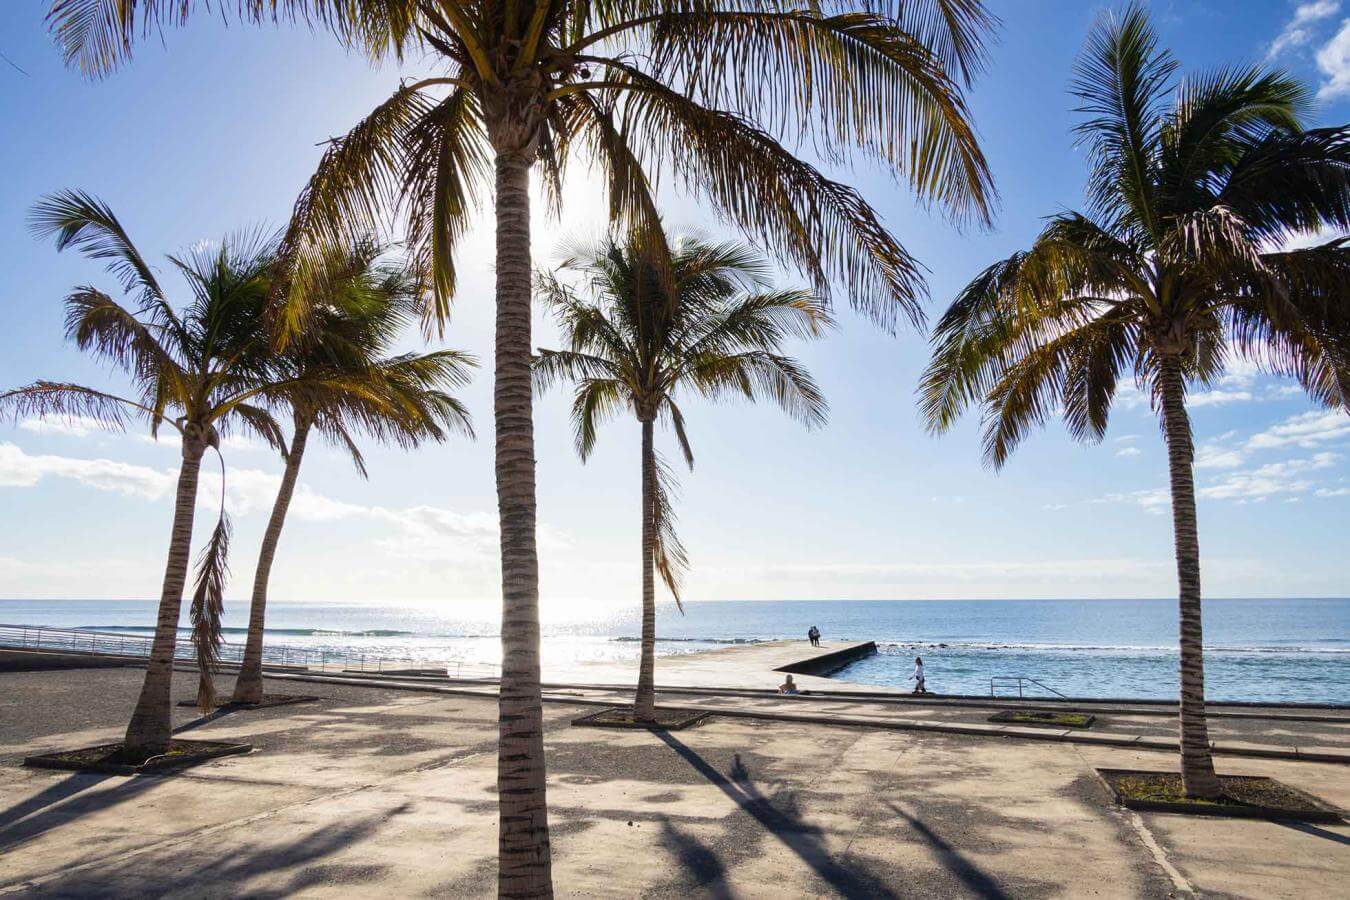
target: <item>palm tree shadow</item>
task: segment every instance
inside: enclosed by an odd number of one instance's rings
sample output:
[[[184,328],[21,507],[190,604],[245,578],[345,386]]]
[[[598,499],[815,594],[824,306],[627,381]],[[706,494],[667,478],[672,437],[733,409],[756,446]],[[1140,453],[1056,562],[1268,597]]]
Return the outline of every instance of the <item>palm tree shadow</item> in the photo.
[[[1340,844],[1350,845],[1350,837],[1310,823],[1290,820],[1274,820],[1277,825]]]
[[[285,843],[269,846],[243,846],[226,854],[210,853],[206,862],[184,861],[181,848],[166,849],[171,861],[157,853],[148,858],[119,859],[59,878],[43,887],[58,896],[158,896],[190,888],[195,896],[228,886],[233,897],[243,883],[256,876],[287,872],[291,874],[283,886],[248,890],[249,898],[282,898],[311,887],[341,882],[361,894],[360,883],[377,883],[386,876],[387,864],[323,864],[324,859],[348,848],[375,833],[383,822],[408,810],[407,802],[384,811],[335,826],[323,826]]]
[[[158,781],[155,777],[137,776],[126,778],[119,784],[97,794],[78,796],[83,792],[118,776],[88,773],[76,773],[33,796],[0,812],[0,851],[6,850],[43,834],[80,817],[106,809],[131,799],[148,789]]]
[[[791,796],[785,804],[776,805],[762,794],[744,765],[739,753],[735,754],[729,777],[725,776],[693,750],[667,732],[655,731],[655,735],[689,763],[692,767],[720,789],[742,809],[793,852],[836,891],[844,897],[875,897],[890,898],[899,896],[883,880],[862,869],[842,866],[828,851],[820,828],[805,824]]]
[[[693,886],[716,900],[730,900],[734,896],[726,884],[726,868],[716,852],[706,846],[695,837],[680,830],[667,820],[663,819],[661,841],[679,860],[682,867],[693,879]]]
[[[978,896],[1005,900],[1008,896],[993,878],[970,861],[964,855],[935,833],[925,824],[889,800],[886,805],[897,816],[905,821],[935,852],[945,869],[953,874]]]

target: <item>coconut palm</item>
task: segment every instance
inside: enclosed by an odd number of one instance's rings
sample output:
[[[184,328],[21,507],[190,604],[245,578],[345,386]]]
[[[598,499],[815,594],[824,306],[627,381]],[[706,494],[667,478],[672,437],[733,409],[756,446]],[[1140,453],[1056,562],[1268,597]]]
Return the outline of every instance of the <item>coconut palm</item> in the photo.
[[[656,264],[649,257],[650,245],[668,245],[664,237],[652,243],[631,235],[623,244],[610,238],[572,253],[557,272],[539,276],[538,294],[556,317],[568,346],[566,350],[540,350],[535,365],[536,382],[544,389],[561,379],[577,383],[572,407],[576,449],[583,461],[590,456],[600,424],[627,408],[641,424],[642,633],[639,675],[632,717],[638,721],[654,721],[655,571],[660,575],[679,605],[679,579],[688,560],[674,532],[670,474],[654,448],[654,433],[657,420],[670,424],[688,466],[694,461],[677,395],[683,392],[714,399],[736,394],[752,400],[768,398],[809,427],[823,424],[827,405],[815,383],[796,361],[780,353],[783,342],[794,337],[817,337],[832,323],[827,307],[806,290],[768,290],[768,264],[746,245],[683,240],[672,245],[669,257]],[[564,277],[579,277],[593,300],[584,300]],[[674,291],[665,294],[667,272]]]
[[[921,270],[859,194],[792,152],[804,140],[828,164],[874,161],[954,217],[987,219],[993,187],[966,108],[963,87],[983,64],[982,42],[990,21],[980,0],[866,0],[804,4],[768,0],[675,0],[595,3],[578,0],[239,0],[246,19],[297,18],[329,28],[342,42],[378,60],[431,59],[439,71],[407,83],[328,149],[296,210],[284,248],[300,273],[317,271],[318,249],[364,231],[388,208],[400,209],[411,245],[433,270],[437,311],[444,315],[455,284],[454,253],[484,201],[494,202],[496,234],[495,438],[503,581],[499,764],[499,892],[513,896],[551,894],[540,696],[535,481],[530,374],[530,171],[537,166],[551,208],[562,207],[564,176],[575,159],[601,173],[613,219],[657,239],[653,173],[660,171],[807,275],[822,298],[838,283],[856,307],[886,326],[920,317]],[[145,33],[178,25],[206,6],[173,0],[53,0],[49,21],[69,63],[97,76],[116,68]],[[283,336],[302,327],[309,290],[304,276],[280,319]]]
[[[79,286],[66,298],[67,336],[80,348],[123,369],[131,379],[131,397],[68,382],[38,381],[0,395],[0,415],[90,417],[120,431],[133,419],[147,420],[153,436],[167,423],[181,437],[181,461],[175,497],[175,510],[152,648],[141,693],[126,732],[125,747],[129,755],[162,753],[170,741],[172,672],[183,591],[187,574],[200,467],[207,448],[219,449],[221,437],[232,432],[255,435],[278,449],[284,449],[283,434],[268,409],[282,402],[322,403],[334,392],[363,389],[339,378],[295,377],[277,369],[262,325],[277,241],[257,233],[231,236],[215,248],[200,246],[188,255],[168,258],[186,282],[192,298],[176,312],[156,276],[109,207],[89,194],[69,190],[45,198],[33,210],[32,225],[38,235],[55,237],[58,250],[74,247],[93,259],[105,261],[135,305],[127,308],[94,286]],[[208,675],[219,643],[219,612],[229,531],[222,507],[222,514],[203,555],[192,612],[193,638],[204,675]]]
[[[386,258],[387,248],[372,240],[364,240],[329,258],[325,297],[313,303],[306,336],[289,344],[279,363],[294,377],[340,375],[366,389],[318,397],[299,396],[290,411],[294,429],[286,449],[283,475],[262,542],[255,575],[244,655],[232,698],[235,703],[254,704],[262,701],[262,658],[268,585],[272,566],[309,437],[314,432],[345,449],[363,477],[367,470],[352,431],[360,431],[380,441],[411,449],[426,440],[443,442],[451,430],[472,436],[469,413],[447,390],[465,385],[476,361],[464,352],[446,350],[420,354],[386,355],[422,307],[427,279],[413,266]]]
[[[1071,434],[1078,439],[1101,440],[1121,376],[1130,372],[1158,410],[1168,454],[1179,595],[1181,771],[1188,796],[1213,798],[1220,790],[1210,754],[1205,715],[1200,571],[1191,428],[1186,407],[1187,386],[1212,384],[1234,356],[1297,379],[1316,402],[1345,408],[1350,380],[1350,250],[1342,239],[1305,249],[1283,250],[1293,236],[1325,227],[1350,226],[1350,135],[1346,128],[1306,129],[1303,122],[1310,95],[1298,81],[1258,66],[1224,68],[1186,78],[1173,88],[1176,61],[1158,44],[1145,11],[1133,6],[1095,27],[1078,65],[1073,91],[1088,118],[1077,130],[1091,157],[1087,211],[1054,215],[1031,247],[987,268],[961,292],[935,329],[933,360],[922,381],[923,412],[931,429],[945,432],[972,401],[983,404],[985,460],[997,469],[1026,434],[1060,411]]]

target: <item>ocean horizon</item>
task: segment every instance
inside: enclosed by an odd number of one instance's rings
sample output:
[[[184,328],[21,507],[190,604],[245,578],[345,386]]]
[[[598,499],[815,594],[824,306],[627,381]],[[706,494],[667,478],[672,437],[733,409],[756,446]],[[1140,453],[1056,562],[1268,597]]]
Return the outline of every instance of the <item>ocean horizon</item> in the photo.
[[[992,676],[1022,675],[1069,696],[1172,698],[1177,692],[1176,599],[1135,599],[1089,599],[690,601],[683,616],[671,602],[658,607],[657,653],[664,656],[761,641],[803,638],[813,624],[827,641],[877,641],[878,654],[835,674],[837,678],[867,684],[903,687],[915,656],[924,656],[930,691],[987,695]],[[1350,703],[1350,598],[1216,598],[1204,601],[1208,698],[1278,702]],[[276,602],[268,606],[267,643],[331,651],[380,654],[434,663],[451,660],[492,664],[501,660],[496,617],[428,603],[406,604]],[[636,604],[599,610],[548,610],[542,627],[544,667],[588,662],[636,662],[640,621]],[[146,600],[0,600],[0,623],[90,629],[136,634],[151,634],[157,602]],[[227,602],[224,617],[226,641],[241,644],[246,633],[248,603]]]

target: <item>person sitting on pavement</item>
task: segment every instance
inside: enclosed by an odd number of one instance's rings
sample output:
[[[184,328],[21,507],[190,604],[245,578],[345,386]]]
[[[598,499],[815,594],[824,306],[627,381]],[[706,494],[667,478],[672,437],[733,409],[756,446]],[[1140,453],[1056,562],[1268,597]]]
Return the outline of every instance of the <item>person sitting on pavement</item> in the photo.
[[[801,693],[793,679],[793,675],[789,674],[785,678],[785,682],[779,686],[778,690],[780,694],[795,695]]]

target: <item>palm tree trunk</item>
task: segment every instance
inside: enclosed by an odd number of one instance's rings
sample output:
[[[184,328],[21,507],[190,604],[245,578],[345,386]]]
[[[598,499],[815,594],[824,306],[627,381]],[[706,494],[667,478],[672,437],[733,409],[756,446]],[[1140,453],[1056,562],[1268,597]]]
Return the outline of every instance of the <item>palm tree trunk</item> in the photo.
[[[189,425],[183,439],[181,467],[176,490],[175,509],[155,633],[142,689],[125,735],[124,744],[129,753],[151,755],[164,752],[170,742],[172,727],[171,684],[183,592],[188,572],[199,472],[206,445],[201,429]]]
[[[642,621],[640,667],[633,716],[636,721],[651,721],[655,719],[654,667],[655,617],[654,581],[656,472],[653,439],[654,426],[651,420],[643,418],[642,425],[641,495],[642,511]]]
[[[502,666],[499,695],[498,793],[499,797],[499,897],[552,897],[540,683],[540,644],[534,440],[532,423],[531,346],[531,269],[528,183],[530,156],[521,152],[499,151],[496,156],[496,324],[494,404],[495,424],[495,470],[499,509],[503,599],[501,632]]]
[[[1220,785],[1214,769],[1206,722],[1202,628],[1200,564],[1194,482],[1192,434],[1184,400],[1184,388],[1180,359],[1173,354],[1162,358],[1160,374],[1161,402],[1168,450],[1175,547],[1179,587],[1180,653],[1180,718],[1181,772],[1186,796],[1213,800],[1220,795]]]
[[[261,702],[263,695],[262,672],[262,657],[268,584],[273,561],[297,480],[311,424],[309,420],[297,418],[294,433],[283,476],[263,540],[255,574],[245,650],[232,698],[234,703],[253,704]]]

